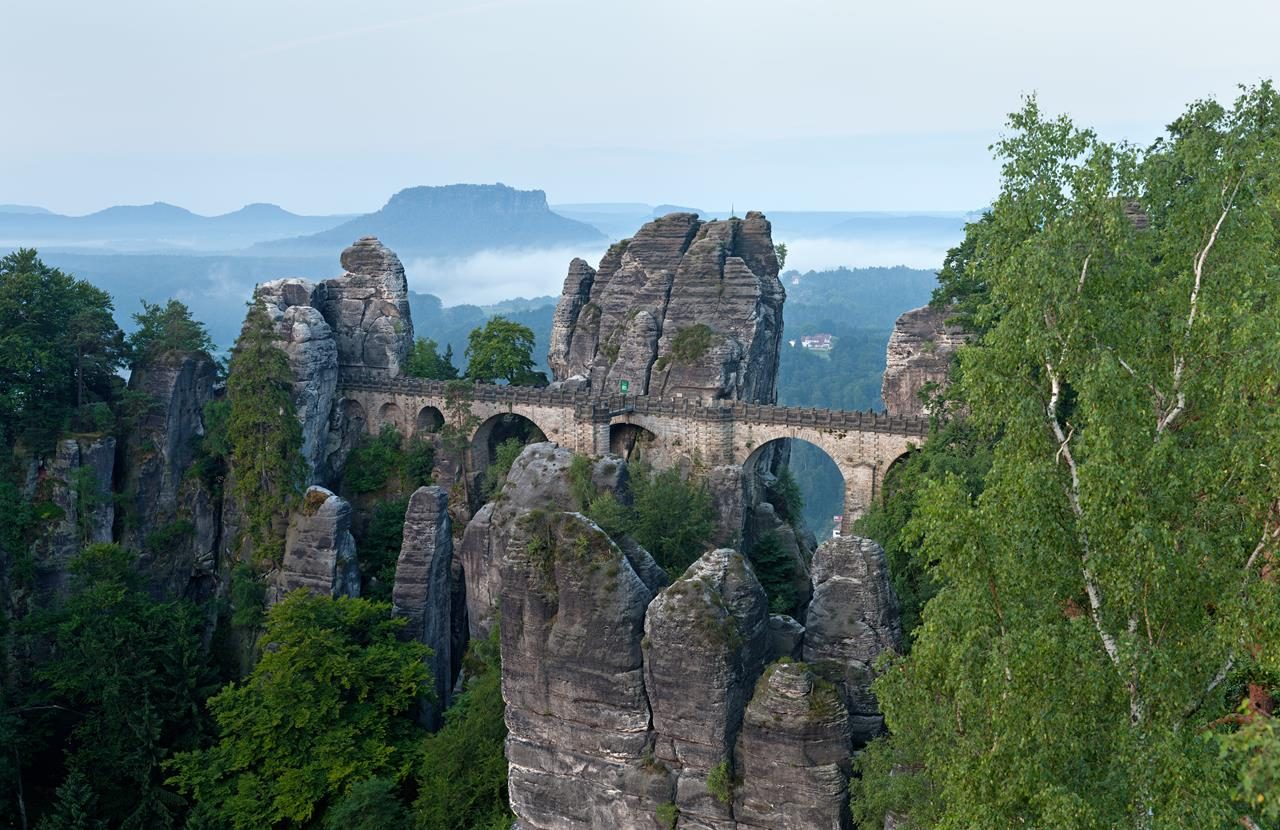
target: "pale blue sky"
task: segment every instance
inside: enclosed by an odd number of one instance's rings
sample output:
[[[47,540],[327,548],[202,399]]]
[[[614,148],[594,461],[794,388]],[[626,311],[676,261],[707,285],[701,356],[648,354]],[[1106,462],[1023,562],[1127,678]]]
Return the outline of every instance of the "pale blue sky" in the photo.
[[[995,167],[986,148],[1023,92],[1037,91],[1046,109],[1064,111],[1110,135],[1145,142],[1194,97],[1234,95],[1234,85],[1280,74],[1280,5],[1273,0],[1012,2],[813,0],[478,0],[474,2],[291,0],[0,0],[0,103],[0,202],[32,203],[75,214],[117,203],[173,202],[210,214],[253,201],[274,201],[301,213],[375,210],[394,191],[409,185],[496,181],[547,190],[551,202],[635,201],[746,209],[971,209],[995,192]]]

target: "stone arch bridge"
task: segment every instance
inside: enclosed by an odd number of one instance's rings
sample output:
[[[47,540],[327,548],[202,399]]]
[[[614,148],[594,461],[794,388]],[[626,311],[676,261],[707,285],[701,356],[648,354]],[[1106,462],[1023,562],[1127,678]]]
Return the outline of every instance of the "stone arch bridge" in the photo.
[[[502,416],[519,415],[531,422],[551,441],[587,456],[619,451],[628,441],[643,435],[659,458],[670,459],[682,457],[705,467],[734,464],[750,468],[766,445],[780,439],[799,439],[819,447],[834,461],[844,480],[844,530],[878,498],[887,469],[928,435],[928,419],[869,412],[786,407],[727,401],[639,396],[595,396],[586,391],[476,384],[467,402],[473,421],[472,450],[479,468],[488,464],[485,437]],[[394,376],[375,371],[343,369],[338,383],[338,406],[351,417],[361,418],[372,433],[389,423],[408,436],[438,429],[447,417],[446,382]]]

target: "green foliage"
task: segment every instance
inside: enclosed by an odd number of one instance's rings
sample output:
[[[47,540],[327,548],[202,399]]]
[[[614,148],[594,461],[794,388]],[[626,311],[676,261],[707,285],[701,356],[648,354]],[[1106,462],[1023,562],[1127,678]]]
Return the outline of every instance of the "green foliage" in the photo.
[[[86,775],[79,768],[73,768],[57,790],[56,796],[51,812],[42,817],[35,830],[107,830],[107,822],[100,818],[96,795]]]
[[[144,549],[149,553],[156,555],[162,555],[167,554],[190,538],[195,529],[191,521],[184,519],[178,519],[160,527],[148,534],[144,542]]]
[[[403,439],[393,424],[384,424],[377,436],[364,435],[349,455],[343,473],[343,484],[352,492],[360,494],[376,492],[386,487],[399,472],[402,457],[401,444]]]
[[[788,253],[788,246],[784,243],[777,243],[774,247],[776,258],[778,262],[778,269],[780,273],[784,269]]]
[[[760,537],[747,552],[747,556],[760,583],[769,599],[771,613],[794,614],[797,600],[795,585],[797,562],[795,558],[787,553],[777,531],[772,531]]]
[[[655,817],[661,827],[665,830],[675,830],[679,819],[680,811],[677,805],[673,802],[666,802],[658,806],[655,812]]]
[[[458,378],[459,374],[452,361],[452,346],[447,346],[444,354],[440,353],[436,341],[428,338],[417,338],[405,366],[406,373],[415,377],[434,380],[450,380]]]
[[[485,470],[481,491],[484,499],[489,500],[496,494],[516,460],[524,449],[524,443],[518,438],[512,437],[500,443],[496,449],[496,458]]]
[[[426,692],[425,645],[398,639],[404,620],[391,618],[388,604],[355,599],[316,597],[299,590],[271,609],[262,641],[269,644],[246,682],[225,688],[207,703],[217,725],[218,740],[208,748],[180,754],[169,765],[173,783],[196,799],[210,815],[239,830],[309,824],[346,796],[357,782],[380,777],[400,782],[411,770],[418,731],[411,716],[417,695]]]
[[[857,534],[877,540],[884,548],[889,570],[899,602],[904,637],[903,650],[910,651],[913,633],[920,624],[922,611],[927,601],[939,590],[931,572],[936,563],[923,558],[918,526],[912,524],[925,484],[955,476],[973,499],[981,494],[985,477],[992,463],[992,440],[978,432],[964,420],[953,420],[936,426],[922,447],[891,468],[884,484],[883,495],[853,527]]]
[[[472,642],[463,664],[468,684],[446,713],[444,728],[423,741],[418,776],[419,794],[414,806],[415,826],[421,830],[483,830],[509,827],[512,820],[507,800],[507,763],[504,752],[506,733],[501,685],[498,627],[494,627],[488,640]]]
[[[585,512],[589,510],[596,495],[596,490],[592,477],[592,462],[584,456],[575,455],[572,460],[568,474],[570,489],[570,494],[576,509]]]
[[[709,771],[706,784],[708,793],[714,798],[724,804],[729,804],[733,798],[733,792],[736,785],[729,759],[723,759]]]
[[[410,490],[415,490],[419,487],[430,485],[433,480],[435,461],[435,446],[430,440],[423,437],[415,437],[410,442],[402,457],[402,470],[405,486]]]
[[[193,462],[187,474],[198,479],[206,490],[216,498],[222,494],[227,472],[231,449],[228,433],[228,421],[230,414],[230,403],[223,398],[209,401],[205,406],[202,413],[203,434],[196,436]]]
[[[407,826],[408,813],[399,797],[397,782],[391,778],[381,777],[363,780],[354,784],[347,793],[326,812],[322,826],[324,830],[382,830]]]
[[[1275,717],[1250,707],[1247,700],[1240,708],[1240,720],[1244,721],[1236,731],[1217,735],[1221,759],[1240,771],[1232,793],[1240,811],[1266,822],[1268,827],[1280,824],[1280,721]]]
[[[132,366],[142,365],[167,352],[203,352],[210,355],[215,348],[204,325],[193,318],[189,308],[179,300],[171,299],[165,305],[153,304],[142,299],[143,312],[131,315],[138,328],[127,337]]]
[[[1033,100],[1010,118],[1010,133],[996,145],[1003,164],[1002,189],[963,269],[980,342],[961,351],[957,397],[968,407],[971,427],[993,447],[979,493],[961,472],[923,476],[901,538],[919,540],[914,555],[938,590],[925,606],[910,655],[889,663],[874,686],[892,736],[864,757],[862,790],[912,796],[878,805],[904,815],[912,827],[1223,827],[1261,821],[1255,788],[1271,780],[1252,752],[1223,751],[1203,731],[1232,713],[1214,689],[1231,666],[1255,660],[1272,671],[1280,660],[1280,586],[1261,571],[1277,554],[1275,500],[1280,484],[1280,305],[1273,300],[1280,281],[1280,96],[1267,84],[1247,90],[1230,109],[1208,100],[1195,103],[1145,152],[1104,142],[1062,118],[1046,118]],[[1270,739],[1240,729],[1241,744]],[[1134,222],[1133,198],[1140,198],[1144,221]]]
[[[51,657],[37,664],[33,674],[42,686],[31,707],[43,714],[43,725],[29,724],[28,729],[66,735],[65,760],[70,771],[59,790],[52,827],[73,827],[80,809],[117,827],[172,827],[179,821],[186,805],[164,785],[160,765],[173,752],[195,747],[204,733],[203,701],[216,685],[202,646],[203,618],[188,601],[153,601],[131,568],[133,556],[114,544],[89,545],[72,563],[73,588],[66,602],[56,610],[39,612],[23,622],[27,635],[52,644]]]
[[[678,578],[707,548],[714,529],[715,515],[710,493],[705,486],[682,479],[678,470],[668,469],[653,474],[644,464],[632,464],[630,483],[633,497],[631,506],[621,503],[610,493],[601,494],[590,502],[586,515],[611,536],[631,535],[674,578]]]
[[[265,611],[266,589],[264,582],[248,562],[236,563],[232,570],[229,592],[232,611],[231,622],[234,627],[250,631],[258,629],[261,625]]]
[[[380,501],[375,504],[367,527],[362,538],[358,539],[358,550],[362,581],[361,596],[371,600],[390,601],[394,583],[396,563],[402,546],[404,522],[408,499],[389,501]]]
[[[677,332],[671,341],[668,352],[657,361],[655,368],[661,371],[673,362],[684,365],[691,365],[706,354],[711,346],[714,335],[713,330],[705,324],[698,323]]]
[[[32,449],[45,450],[79,407],[116,399],[123,385],[115,373],[123,364],[126,353],[124,337],[113,319],[111,298],[104,292],[43,263],[33,249],[21,249],[0,258],[0,446],[10,446],[20,438]]]
[[[468,364],[466,377],[477,382],[492,383],[502,380],[514,385],[545,385],[545,377],[534,371],[532,352],[534,345],[534,335],[531,329],[499,315],[489,319],[484,326],[471,332],[466,353]]]
[[[803,495],[796,479],[789,467],[783,467],[778,472],[775,480],[768,488],[767,498],[781,519],[795,526],[803,523],[804,507]]]
[[[260,303],[253,303],[250,308],[243,331],[233,351],[227,383],[227,440],[233,477],[233,494],[244,512],[247,533],[253,542],[256,558],[278,563],[283,555],[284,518],[302,490],[304,468],[301,454],[302,436],[292,400],[293,373],[285,353],[274,344],[275,335],[271,321]]]

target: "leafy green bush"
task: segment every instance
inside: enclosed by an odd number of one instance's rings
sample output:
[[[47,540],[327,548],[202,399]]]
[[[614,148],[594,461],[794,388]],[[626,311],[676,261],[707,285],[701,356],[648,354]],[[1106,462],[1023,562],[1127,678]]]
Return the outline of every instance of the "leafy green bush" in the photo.
[[[385,423],[377,436],[363,436],[360,442],[348,457],[343,473],[344,484],[351,492],[359,494],[376,492],[386,487],[389,481],[399,470],[401,459],[401,435],[394,425]]]
[[[435,461],[435,446],[430,440],[423,437],[416,437],[410,443],[403,455],[402,467],[405,486],[411,491],[423,486],[430,485],[433,480]]]
[[[724,759],[711,769],[707,778],[707,792],[723,804],[729,804],[733,798],[733,791],[736,785],[728,758]]]
[[[672,802],[667,802],[660,805],[655,812],[655,817],[663,830],[675,830],[677,825],[680,813],[678,806]]]
[[[487,500],[491,499],[497,492],[525,445],[519,438],[509,438],[497,446],[495,460],[485,471],[481,490],[483,497]]]
[[[357,540],[362,582],[360,595],[371,600],[389,601],[394,583],[396,563],[402,546],[404,519],[409,500],[379,501],[374,507],[367,527],[362,537]]]
[[[633,497],[632,506],[623,505],[610,493],[601,494],[592,501],[587,511],[587,516],[614,538],[628,533],[674,578],[678,577],[707,550],[715,525],[714,506],[706,486],[682,479],[678,470],[669,469],[653,474],[645,464],[632,464],[630,481]]]
[[[796,570],[796,560],[784,550],[778,531],[772,531],[761,536],[746,554],[759,581],[769,599],[771,613],[794,614],[797,597],[795,586]]]
[[[774,507],[780,518],[794,526],[802,524],[804,513],[804,500],[800,487],[789,467],[783,467],[777,475],[776,479],[768,489],[768,500]]]
[[[498,628],[496,624],[488,639],[473,641],[464,660],[464,670],[469,679],[465,689],[445,714],[445,725],[441,730],[423,741],[418,775],[419,795],[413,807],[416,826],[422,830],[472,830],[509,827],[512,821],[507,799],[507,763],[504,752],[506,730],[502,695]]]
[[[701,322],[677,332],[670,342],[669,351],[657,361],[656,368],[662,370],[672,363],[687,365],[693,364],[710,350],[714,333],[710,327]]]
[[[239,629],[256,630],[261,624],[265,610],[266,586],[250,564],[242,562],[233,567],[229,591],[232,610],[231,624]]]

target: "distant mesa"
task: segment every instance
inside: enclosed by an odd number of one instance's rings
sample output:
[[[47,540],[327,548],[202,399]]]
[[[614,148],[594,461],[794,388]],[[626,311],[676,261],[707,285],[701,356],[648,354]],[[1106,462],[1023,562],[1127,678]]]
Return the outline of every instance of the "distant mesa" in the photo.
[[[379,211],[349,220],[329,230],[307,236],[255,245],[259,252],[307,255],[341,251],[353,238],[373,235],[404,256],[461,256],[489,249],[547,247],[578,243],[600,243],[605,236],[593,226],[551,212],[543,190],[520,191],[502,184],[485,185],[459,184],[445,186],[418,186],[399,191]]]
[[[653,207],[652,214],[653,218],[660,218],[672,213],[688,213],[700,215],[706,213],[702,209],[668,204],[664,204]]]
[[[52,213],[44,208],[36,206],[13,204],[0,204],[0,214],[40,215],[46,215]]]

